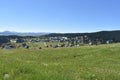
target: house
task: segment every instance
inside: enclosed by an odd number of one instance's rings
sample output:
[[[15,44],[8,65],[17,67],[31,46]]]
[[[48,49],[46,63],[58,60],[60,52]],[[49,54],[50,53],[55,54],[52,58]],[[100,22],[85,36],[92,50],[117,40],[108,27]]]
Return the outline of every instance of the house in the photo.
[[[14,39],[11,39],[10,41],[11,43],[15,43],[18,42]]]

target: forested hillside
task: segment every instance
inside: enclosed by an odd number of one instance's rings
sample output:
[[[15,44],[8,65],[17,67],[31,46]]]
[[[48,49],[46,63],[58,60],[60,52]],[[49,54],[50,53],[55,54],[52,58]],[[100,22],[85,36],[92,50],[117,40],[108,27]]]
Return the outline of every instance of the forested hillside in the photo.
[[[120,42],[120,30],[116,30],[118,31],[105,31],[90,33],[52,33],[48,35],[45,36],[48,37],[54,37],[59,36],[72,38],[73,37],[83,36],[87,36],[92,40],[97,40],[95,39],[104,41],[108,40],[112,40],[114,42]]]

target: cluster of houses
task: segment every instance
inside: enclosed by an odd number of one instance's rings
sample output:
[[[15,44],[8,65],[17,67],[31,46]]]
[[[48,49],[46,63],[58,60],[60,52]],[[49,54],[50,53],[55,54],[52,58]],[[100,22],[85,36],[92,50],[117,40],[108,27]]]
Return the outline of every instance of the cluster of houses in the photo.
[[[44,47],[48,48],[49,47],[55,48],[60,47],[77,47],[85,44],[92,45],[96,45],[104,43],[103,42],[99,40],[95,39],[97,40],[91,40],[88,36],[84,35],[85,36],[70,37],[72,38],[66,37],[57,36],[55,37],[47,37],[43,39],[44,38],[40,39],[42,38],[31,38],[27,39],[21,38],[10,39],[8,44],[8,42],[6,43],[0,43],[0,47],[2,48],[9,49],[23,47],[27,49],[29,49],[30,46],[25,43],[43,43]],[[112,40],[107,40],[105,43],[107,44],[112,43]],[[22,43],[19,45],[17,45],[17,43]],[[51,43],[49,45],[46,43]],[[41,47],[38,48],[41,49]]]

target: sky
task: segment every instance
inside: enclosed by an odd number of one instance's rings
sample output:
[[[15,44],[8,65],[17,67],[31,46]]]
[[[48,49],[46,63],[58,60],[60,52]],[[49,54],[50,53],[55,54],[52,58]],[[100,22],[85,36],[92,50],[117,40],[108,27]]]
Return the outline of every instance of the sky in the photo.
[[[93,32],[109,30],[120,30],[120,0],[0,0],[0,32],[5,31],[27,32],[47,32],[66,33],[76,33],[89,32]]]

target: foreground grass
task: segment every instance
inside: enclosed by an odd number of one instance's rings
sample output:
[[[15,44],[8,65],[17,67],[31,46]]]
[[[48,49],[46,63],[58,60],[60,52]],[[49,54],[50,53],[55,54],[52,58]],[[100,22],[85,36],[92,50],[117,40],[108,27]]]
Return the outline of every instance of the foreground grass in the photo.
[[[12,80],[120,80],[120,44],[112,44],[108,45],[92,46],[85,46],[77,48],[64,48],[50,49],[32,50],[20,49],[4,50],[0,50],[0,80],[5,80],[3,79]],[[5,74],[9,74],[8,78],[5,78]]]

